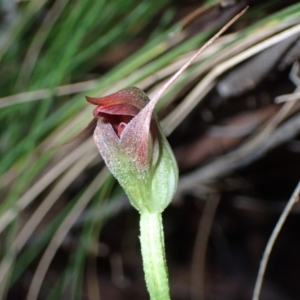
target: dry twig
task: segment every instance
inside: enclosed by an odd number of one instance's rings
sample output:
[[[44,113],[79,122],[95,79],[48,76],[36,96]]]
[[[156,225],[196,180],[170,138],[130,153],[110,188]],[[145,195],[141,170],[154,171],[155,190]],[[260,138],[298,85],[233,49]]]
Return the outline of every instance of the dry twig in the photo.
[[[300,180],[290,199],[287,204],[278,221],[270,237],[264,252],[260,266],[259,271],[255,285],[254,291],[253,295],[252,300],[258,300],[259,298],[263,280],[268,261],[272,250],[276,240],[291,210],[295,203],[299,201],[300,193]]]

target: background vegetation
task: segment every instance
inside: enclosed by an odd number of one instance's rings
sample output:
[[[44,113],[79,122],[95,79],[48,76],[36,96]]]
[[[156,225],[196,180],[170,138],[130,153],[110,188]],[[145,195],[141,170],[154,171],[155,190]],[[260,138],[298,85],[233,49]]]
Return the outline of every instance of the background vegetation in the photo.
[[[270,233],[299,179],[300,149],[299,133],[300,125],[298,63],[300,48],[300,4],[296,1],[180,1],[162,0],[140,1],[42,0],[16,1],[2,0],[0,19],[0,129],[0,199],[0,299],[101,299],[147,299],[139,251],[137,213],[130,207],[122,191],[106,170],[89,134],[65,146],[56,148],[84,128],[91,119],[93,107],[86,103],[84,96],[104,95],[129,86],[138,86],[151,95],[219,28],[246,5],[251,5],[247,14],[205,52],[173,86],[160,102],[158,108],[163,127],[175,152],[181,173],[178,191],[171,207],[165,212],[166,244],[173,299],[243,299],[251,299],[260,260]],[[260,299],[299,299],[299,206],[296,205],[273,250]]]

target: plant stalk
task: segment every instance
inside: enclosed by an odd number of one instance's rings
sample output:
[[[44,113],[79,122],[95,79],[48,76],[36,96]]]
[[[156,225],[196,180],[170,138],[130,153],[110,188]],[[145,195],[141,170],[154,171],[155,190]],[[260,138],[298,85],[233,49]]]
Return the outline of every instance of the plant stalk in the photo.
[[[166,262],[162,217],[162,213],[152,213],[144,212],[140,214],[140,232],[141,250],[143,262],[143,266],[147,288],[150,295],[150,300],[169,300],[170,296],[167,267]]]

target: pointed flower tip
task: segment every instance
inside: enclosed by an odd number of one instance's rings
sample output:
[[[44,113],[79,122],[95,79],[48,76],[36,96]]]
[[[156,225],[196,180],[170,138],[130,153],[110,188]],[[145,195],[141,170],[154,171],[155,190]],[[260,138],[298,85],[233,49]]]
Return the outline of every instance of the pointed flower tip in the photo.
[[[85,96],[85,97],[88,103],[89,102],[91,104],[98,105],[96,101],[97,98],[89,97],[90,96]]]
[[[99,151],[110,170],[117,179],[127,194],[133,206],[140,211],[160,212],[164,210],[171,200],[174,194],[177,185],[178,175],[177,165],[169,145],[163,134],[157,121],[156,117],[151,118],[153,110],[148,104],[150,101],[147,95],[141,90],[135,87],[131,87],[107,96],[96,98],[86,97],[90,103],[97,105],[94,114],[98,119],[97,128],[94,135],[95,141]],[[150,113],[150,119],[147,119]]]

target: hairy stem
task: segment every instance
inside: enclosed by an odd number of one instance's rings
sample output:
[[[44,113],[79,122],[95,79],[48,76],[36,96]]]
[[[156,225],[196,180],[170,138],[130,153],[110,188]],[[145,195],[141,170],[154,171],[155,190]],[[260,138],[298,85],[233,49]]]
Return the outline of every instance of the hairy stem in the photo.
[[[143,265],[146,283],[148,291],[150,295],[150,300],[166,300],[170,299],[169,285],[168,280],[168,276],[165,253],[164,240],[163,228],[162,221],[162,217],[161,213],[150,213],[141,213],[140,218],[140,230],[141,234],[140,236],[142,257],[143,261]]]

